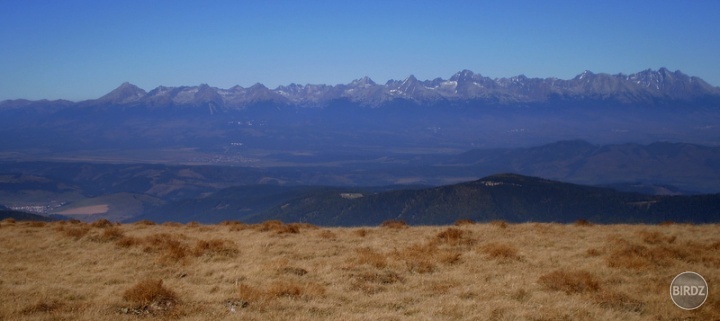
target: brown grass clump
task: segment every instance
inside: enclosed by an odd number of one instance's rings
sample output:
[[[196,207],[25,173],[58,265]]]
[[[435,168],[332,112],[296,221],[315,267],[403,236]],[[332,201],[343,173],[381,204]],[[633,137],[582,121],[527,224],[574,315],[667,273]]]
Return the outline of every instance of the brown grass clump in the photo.
[[[477,223],[473,220],[469,219],[459,219],[455,221],[454,225],[457,226],[459,226],[472,225]]]
[[[355,275],[350,275],[353,279],[352,285],[354,289],[360,290],[369,294],[372,294],[384,291],[384,287],[383,286],[402,282],[406,281],[404,277],[396,272],[389,270],[374,272],[365,272]]]
[[[52,313],[57,312],[65,308],[66,304],[57,299],[53,299],[47,300],[43,299],[24,308],[20,312],[23,314],[46,313]]]
[[[285,281],[279,280],[270,284],[267,288],[263,288],[245,284],[240,284],[237,289],[238,297],[242,306],[251,306],[255,304],[263,305],[273,300],[282,298],[299,299],[309,299],[321,297],[325,295],[326,291],[325,287],[319,284],[311,282],[307,283],[300,283],[292,281]]]
[[[494,259],[509,260],[520,260],[522,259],[517,248],[511,245],[502,243],[491,243],[485,245],[481,247],[481,251],[485,253],[489,257]]]
[[[351,289],[371,295],[386,291],[388,285],[405,282],[405,278],[401,275],[391,270],[384,270],[386,271],[372,272],[363,272],[356,275],[351,275]]]
[[[460,245],[471,245],[475,243],[475,240],[469,237],[470,232],[456,228],[448,228],[438,233],[435,237],[435,241],[446,244],[455,246]]]
[[[238,298],[242,303],[242,305],[257,303],[267,301],[269,297],[266,292],[261,289],[257,287],[245,284],[240,284],[237,289]]]
[[[262,232],[275,231],[281,228],[285,224],[281,221],[277,220],[269,220],[261,223],[257,225],[257,229]]]
[[[91,223],[92,228],[93,227],[96,228],[105,228],[110,227],[116,225],[106,219],[101,219]]]
[[[328,240],[333,240],[337,238],[337,235],[331,231],[327,230],[324,230],[319,233],[319,237]]]
[[[143,241],[136,237],[128,236],[124,235],[115,241],[115,243],[117,246],[126,248],[136,246],[142,243],[142,242]]]
[[[403,229],[408,227],[407,223],[403,220],[391,219],[392,220],[387,220],[381,223],[379,227],[394,229]]]
[[[436,264],[439,260],[438,255],[439,250],[437,248],[434,244],[427,244],[423,245],[419,244],[414,244],[400,251],[396,251],[395,255],[398,260],[405,262],[408,272],[413,273],[430,273],[436,270]],[[451,261],[450,259],[446,261]]]
[[[575,227],[576,226],[593,226],[594,224],[585,219],[580,219],[574,222]]]
[[[272,297],[294,297],[292,298],[300,297],[302,293],[302,288],[300,284],[292,282],[283,282],[277,281],[267,290],[268,294]]]
[[[490,224],[499,228],[504,229],[508,227],[508,223],[506,221],[502,220],[494,220],[490,222]]]
[[[604,253],[603,251],[596,248],[591,248],[586,250],[586,255],[590,257],[594,257],[602,255]]]
[[[387,257],[384,255],[368,247],[360,248],[355,250],[356,254],[356,262],[361,265],[365,264],[379,269],[385,268],[387,265]]]
[[[300,233],[300,225],[296,224],[283,224],[275,229],[276,234],[296,234]]]
[[[141,220],[133,223],[134,225],[147,226],[151,226],[156,225],[156,223],[152,221],[145,219],[146,220]]]
[[[171,309],[179,303],[178,295],[173,291],[165,287],[162,280],[148,279],[140,281],[130,288],[125,291],[122,296],[123,299],[133,305],[133,309],[153,313],[162,312]]]
[[[234,232],[237,231],[241,231],[250,227],[246,224],[239,221],[235,221],[229,220],[231,221],[223,221],[218,225],[230,227],[229,228],[229,230]]]
[[[78,240],[85,236],[90,230],[90,226],[83,224],[77,224],[74,226],[58,226],[57,230],[62,232],[66,236]]]
[[[583,270],[566,272],[561,270],[557,270],[541,276],[538,281],[542,285],[551,290],[558,291],[562,291],[568,294],[591,292],[597,292],[600,288],[599,281],[589,272]]]
[[[614,242],[608,246],[609,250],[609,256],[605,258],[608,266],[615,268],[642,269],[654,267],[666,267],[670,266],[676,261],[693,260],[693,252],[697,250],[690,244],[686,244],[685,246],[664,244],[654,245],[640,245],[622,239]],[[649,237],[650,242],[657,242],[656,237],[654,234]],[[695,256],[703,254],[697,252]]]
[[[638,234],[643,242],[649,244],[653,244],[667,243],[672,244],[676,240],[676,236],[667,236],[664,234],[657,231],[640,231]]]
[[[196,256],[201,256],[206,255],[211,256],[234,257],[239,254],[239,250],[235,243],[231,241],[218,239],[213,239],[208,241],[202,240],[198,240],[195,246],[192,250],[192,253]]]
[[[307,274],[309,272],[308,271],[302,268],[294,267],[285,267],[281,269],[280,272],[284,274],[289,274],[299,276],[303,276]]]
[[[146,252],[160,254],[160,261],[165,263],[182,262],[191,252],[191,251],[186,243],[180,240],[180,237],[174,234],[162,233],[148,236],[141,241],[145,245],[144,250]]]
[[[364,237],[368,235],[371,232],[367,229],[363,228],[357,230],[356,231],[355,229],[354,234],[360,237]]]
[[[29,227],[32,227],[37,228],[44,227],[48,224],[46,222],[38,221],[30,221],[25,224]]]
[[[15,224],[16,222],[16,220],[14,218],[10,217],[9,218],[5,218],[2,222],[9,224]]]
[[[123,231],[118,227],[114,226],[104,228],[100,235],[93,236],[92,239],[93,241],[102,242],[106,242],[117,241],[121,239],[125,236]]]

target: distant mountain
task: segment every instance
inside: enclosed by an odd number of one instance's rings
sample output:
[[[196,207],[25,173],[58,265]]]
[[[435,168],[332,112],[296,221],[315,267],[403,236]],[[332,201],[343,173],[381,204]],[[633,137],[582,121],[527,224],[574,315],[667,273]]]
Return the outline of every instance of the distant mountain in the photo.
[[[172,206],[172,210],[158,210],[155,215],[142,216],[135,219],[149,218],[160,221],[193,221],[216,222],[224,220],[238,220],[253,222],[274,219],[290,222],[306,222],[319,225],[342,226],[375,225],[390,219],[399,219],[415,225],[438,224],[450,224],[459,219],[470,219],[478,221],[503,220],[514,222],[571,222],[582,219],[600,223],[655,223],[667,221],[706,223],[711,222],[720,222],[720,194],[693,196],[655,196],[621,192],[611,189],[578,185],[513,174],[500,174],[465,183],[422,189],[409,189],[386,191],[373,191],[369,189],[277,187],[258,189],[248,188],[223,190],[210,197],[184,201]],[[263,199],[262,206],[258,207],[256,201]]]
[[[147,92],[129,83],[124,83],[116,89],[98,99],[80,102],[85,106],[143,106],[155,108],[175,106],[189,106],[204,107],[209,114],[224,110],[242,109],[260,104],[271,104],[291,106],[320,107],[333,105],[343,101],[361,105],[374,107],[401,102],[424,105],[431,105],[452,103],[464,105],[470,102],[494,105],[527,105],[590,102],[597,101],[608,103],[654,106],[682,103],[716,103],[720,101],[720,88],[711,86],[700,78],[689,76],[679,71],[672,72],[663,67],[656,71],[651,69],[628,75],[596,74],[586,71],[569,80],[553,78],[529,78],[522,75],[514,77],[492,79],[465,69],[446,79],[439,78],[421,81],[411,75],[403,80],[391,80],[379,85],[367,77],[355,80],[348,84],[330,85],[303,85],[293,84],[270,89],[259,83],[247,88],[237,86],[227,89],[223,89],[207,86],[159,87]],[[18,100],[1,102],[0,108],[18,104]]]
[[[138,87],[127,82],[125,82],[119,87],[95,101],[96,103],[100,103],[117,105],[130,104],[135,103],[145,97],[147,93],[145,90],[138,88]]]
[[[656,194],[672,194],[680,191],[669,189],[662,191],[657,185],[671,185],[686,191],[719,192],[717,182],[720,182],[720,147],[681,143],[659,142],[645,145],[632,143],[600,145],[595,145],[583,140],[572,140],[552,143],[528,148],[506,149],[476,149],[463,153],[444,162],[448,168],[457,167],[464,168],[466,172],[475,172],[477,176],[500,172],[512,172],[583,184],[603,185],[623,183],[625,191],[629,188],[628,183],[635,185],[656,185]],[[645,187],[644,192],[650,192]]]

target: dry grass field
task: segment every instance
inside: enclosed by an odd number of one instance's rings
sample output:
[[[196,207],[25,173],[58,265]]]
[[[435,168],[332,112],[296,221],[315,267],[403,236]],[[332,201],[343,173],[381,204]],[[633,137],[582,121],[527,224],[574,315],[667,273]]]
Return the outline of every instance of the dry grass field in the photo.
[[[675,224],[655,225],[594,225],[584,222],[573,224],[522,224],[458,222],[456,226],[405,227],[401,222],[389,222],[378,227],[352,228],[325,228],[272,221],[252,226],[233,221],[216,225],[139,223],[119,225],[102,220],[94,223],[66,222],[44,223],[0,221],[0,320],[466,320],[720,320],[720,226]],[[700,309],[689,311],[678,309],[669,298],[669,285],[675,275],[688,269],[702,274],[710,286],[710,297]]]

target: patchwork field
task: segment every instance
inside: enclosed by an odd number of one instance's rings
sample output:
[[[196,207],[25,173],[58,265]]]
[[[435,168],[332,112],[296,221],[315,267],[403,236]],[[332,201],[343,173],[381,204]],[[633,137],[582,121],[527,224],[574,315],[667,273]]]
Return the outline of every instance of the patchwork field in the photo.
[[[231,221],[216,225],[139,223],[119,225],[104,220],[93,223],[69,222],[43,223],[0,221],[0,320],[127,320],[150,319],[185,320],[720,320],[720,225],[595,225],[584,222],[569,225],[528,223],[524,224],[458,222],[455,226],[408,227],[399,222],[388,222],[378,227],[352,228],[328,228],[271,221],[253,226]],[[701,308],[687,312],[676,307],[669,298],[669,284],[677,274],[690,270],[702,274],[710,286],[709,298]]]

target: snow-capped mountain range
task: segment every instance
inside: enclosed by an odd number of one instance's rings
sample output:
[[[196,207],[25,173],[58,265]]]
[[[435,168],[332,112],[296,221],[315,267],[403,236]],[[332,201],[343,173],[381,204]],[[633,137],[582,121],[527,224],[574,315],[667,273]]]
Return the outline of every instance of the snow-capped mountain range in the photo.
[[[524,104],[542,104],[563,101],[580,101],[595,100],[624,104],[652,105],[683,102],[720,101],[720,88],[711,85],[699,78],[687,75],[678,70],[673,72],[661,67],[658,71],[648,69],[634,74],[596,74],[586,70],[572,79],[544,78],[529,78],[523,75],[507,78],[489,78],[468,70],[457,72],[448,79],[419,80],[412,75],[403,80],[390,80],[381,85],[366,77],[355,80],[348,84],[329,85],[323,84],[292,84],[270,89],[259,83],[247,88],[236,86],[226,89],[211,87],[207,85],[172,87],[160,86],[148,92],[130,83],[123,84],[111,92],[97,99],[79,102],[83,105],[107,105],[159,107],[172,106],[199,106],[208,107],[212,113],[221,110],[242,108],[257,104],[276,104],[306,107],[323,107],[338,102],[347,102],[365,106],[376,107],[397,101],[417,104],[476,103],[501,105]],[[5,101],[1,105],[19,105],[28,101]]]

